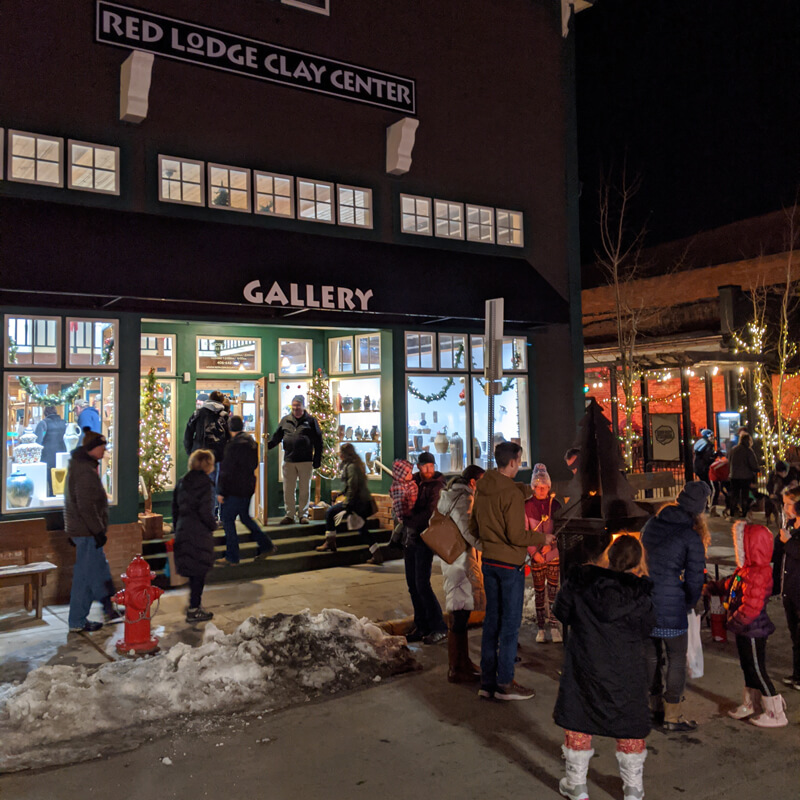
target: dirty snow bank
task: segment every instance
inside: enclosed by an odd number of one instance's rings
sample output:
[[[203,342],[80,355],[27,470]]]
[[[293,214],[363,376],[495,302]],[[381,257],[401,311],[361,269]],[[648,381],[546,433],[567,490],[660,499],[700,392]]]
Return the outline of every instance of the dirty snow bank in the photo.
[[[203,644],[196,648],[181,643],[152,658],[108,663],[95,669],[54,665],[33,670],[19,686],[0,685],[0,771],[61,763],[103,753],[103,741],[110,732],[145,727],[163,734],[183,715],[222,714],[245,710],[273,710],[323,693],[331,694],[369,683],[377,677],[399,673],[416,667],[403,637],[388,636],[373,623],[339,610],[324,609],[322,613],[250,617],[228,636],[211,624],[206,627]],[[76,745],[76,739],[87,743],[83,748]]]

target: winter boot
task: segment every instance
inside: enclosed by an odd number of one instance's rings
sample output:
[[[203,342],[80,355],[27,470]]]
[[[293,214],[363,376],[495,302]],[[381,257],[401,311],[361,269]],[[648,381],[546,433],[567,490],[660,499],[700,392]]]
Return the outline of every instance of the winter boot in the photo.
[[[728,716],[734,719],[744,719],[751,716],[755,713],[758,700],[760,693],[756,690],[745,687],[743,690],[743,696],[742,703],[736,708],[728,712]]]
[[[566,777],[559,781],[559,793],[570,800],[589,800],[588,789],[586,778],[590,761],[594,754],[594,750],[573,750],[562,744],[562,751],[566,765]]]
[[[663,699],[661,695],[649,695],[649,705],[652,722],[657,725],[662,725],[664,721],[664,716],[665,716]]]
[[[384,560],[380,544],[374,543],[369,547],[370,557],[367,561],[368,564],[377,565],[382,565]]]
[[[457,632],[448,630],[448,654],[449,660],[448,681],[452,683],[462,683],[477,682],[480,678],[480,670],[470,661],[468,649],[468,636],[466,632]]]
[[[682,701],[678,703],[672,703],[664,702],[664,718],[663,729],[667,731],[676,732],[685,732],[697,730],[697,723],[692,720],[688,720],[682,715],[681,710]]]
[[[644,797],[643,780],[643,769],[645,760],[647,756],[647,750],[637,753],[626,753],[617,751],[616,755],[618,762],[620,775],[623,781],[623,790],[624,800],[640,800]]]
[[[336,538],[336,532],[325,531],[325,540],[323,544],[315,548],[316,551],[321,552],[331,552],[335,553],[337,551]]]
[[[783,727],[789,723],[785,713],[785,702],[782,695],[768,696],[761,694],[761,701],[764,710],[761,714],[750,719],[751,724],[765,728]]]

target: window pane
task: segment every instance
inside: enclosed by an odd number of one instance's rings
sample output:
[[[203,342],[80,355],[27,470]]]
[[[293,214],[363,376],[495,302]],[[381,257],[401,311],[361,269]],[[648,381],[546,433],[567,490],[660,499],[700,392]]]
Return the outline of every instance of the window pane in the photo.
[[[35,161],[31,159],[16,157],[12,157],[12,177],[27,180],[33,180],[35,176]]]
[[[42,139],[37,139],[37,158],[47,161],[56,162],[59,160],[59,143],[53,141]]]
[[[304,181],[299,181],[299,196],[304,199],[314,199],[314,184]]]
[[[60,179],[60,172],[59,165],[56,163],[39,161],[37,165],[37,180],[48,183],[57,184]]]
[[[344,337],[329,340],[329,369],[332,374],[353,373],[353,341],[352,337]]]
[[[72,163],[78,165],[91,167],[93,164],[93,152],[92,148],[80,145],[72,145]]]
[[[98,169],[116,171],[116,151],[114,150],[102,148],[95,148],[95,167]]]
[[[157,374],[173,375],[175,371],[174,360],[174,335],[150,334],[141,335],[140,372],[146,375],[152,367]]]
[[[310,375],[311,371],[312,340],[280,340],[279,347],[279,370],[281,375]]]
[[[258,342],[252,339],[240,338],[221,338],[197,337],[197,371],[231,372],[257,372],[259,367],[258,350]]]
[[[415,202],[413,198],[404,195],[401,199],[401,209],[404,214],[415,214]]]
[[[201,180],[200,169],[200,164],[186,163],[184,162],[182,166],[182,176],[185,181],[199,184]]]
[[[276,194],[286,197],[291,197],[291,181],[286,178],[274,178],[274,190]]]
[[[82,427],[88,427],[103,434],[108,441],[106,452],[100,463],[100,478],[110,500],[114,500],[116,459],[112,458],[115,439],[116,397],[117,378],[113,375],[69,374],[61,372],[52,374],[6,375],[5,384],[7,410],[5,426],[6,457],[3,461],[4,477],[3,512],[62,507],[65,481],[71,453],[80,442]]]
[[[115,364],[115,323],[111,321],[96,321],[80,319],[68,319],[68,326],[69,335],[67,364],[72,367],[81,366],[107,366]]]
[[[473,377],[473,416],[474,447],[473,462],[485,468],[487,464],[487,448],[491,445],[492,449],[501,441],[513,441],[523,446],[522,463],[523,468],[531,466],[531,456],[527,449],[529,441],[527,377],[507,377],[501,383],[504,391],[495,397],[494,439],[492,443],[487,442],[488,430],[488,398],[483,390],[484,382],[482,378]]]
[[[200,187],[192,184],[184,184],[183,195],[183,200],[188,202],[197,203],[201,203],[202,201]]]
[[[33,158],[35,155],[36,149],[36,142],[35,138],[16,134],[12,134],[12,155],[23,156],[27,158]]]

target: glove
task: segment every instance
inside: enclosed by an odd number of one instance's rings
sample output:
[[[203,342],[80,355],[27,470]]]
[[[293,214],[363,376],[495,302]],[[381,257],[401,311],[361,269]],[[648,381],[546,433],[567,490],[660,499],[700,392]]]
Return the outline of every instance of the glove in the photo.
[[[348,513],[346,510],[342,510],[335,515],[334,520],[336,527],[337,527],[343,523]]]
[[[96,544],[96,549],[102,548],[107,542],[107,537],[106,532],[102,532],[93,536]]]

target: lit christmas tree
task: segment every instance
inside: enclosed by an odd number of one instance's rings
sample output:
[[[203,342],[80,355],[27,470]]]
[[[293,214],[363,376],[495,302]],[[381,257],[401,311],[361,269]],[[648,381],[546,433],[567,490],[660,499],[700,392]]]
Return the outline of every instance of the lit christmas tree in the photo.
[[[329,479],[336,477],[339,460],[338,417],[330,398],[330,392],[327,377],[321,369],[317,369],[309,387],[308,396],[308,412],[317,419],[322,432],[323,450],[321,466],[316,472],[319,476]]]
[[[148,495],[145,501],[145,511],[150,514],[152,507],[152,499],[154,492],[164,491],[170,484],[171,461],[168,425],[164,417],[165,387],[156,381],[155,370],[151,368],[145,381],[141,395],[140,410],[139,472]]]

